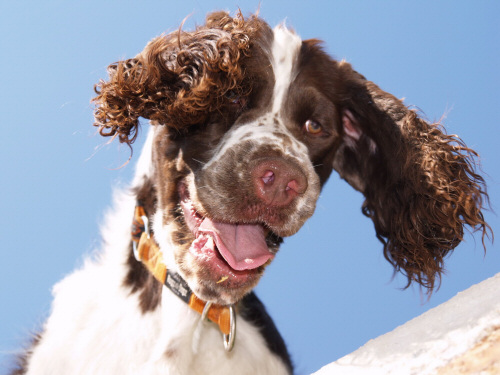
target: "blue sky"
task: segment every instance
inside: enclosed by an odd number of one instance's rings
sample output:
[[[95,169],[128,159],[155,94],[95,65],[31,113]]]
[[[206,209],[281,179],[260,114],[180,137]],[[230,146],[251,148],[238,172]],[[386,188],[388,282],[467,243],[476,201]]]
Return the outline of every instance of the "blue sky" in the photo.
[[[259,8],[259,1],[220,1],[204,0],[120,2],[90,0],[83,2],[0,2],[0,64],[1,162],[0,207],[1,211],[0,314],[0,361],[5,361],[43,321],[50,310],[50,287],[81,263],[83,258],[99,243],[98,229],[104,210],[110,206],[113,187],[125,185],[131,178],[133,162],[121,169],[128,156],[127,148],[116,144],[106,145],[91,126],[93,85],[106,75],[105,68],[109,63],[133,56],[155,35],[176,29],[186,15],[191,15],[184,28],[203,23],[206,12],[217,9],[236,10],[239,6],[246,15]],[[325,41],[326,50],[338,59],[345,59],[370,80],[424,112],[429,120],[438,120],[444,115],[448,132],[459,134],[468,145],[479,152],[493,208],[498,212],[500,171],[498,154],[500,91],[500,27],[498,23],[500,3],[493,1],[281,1],[261,0],[260,13],[272,26],[284,20],[304,38],[319,38]],[[298,234],[286,240],[278,256],[257,288],[288,344],[299,373],[309,373],[356,349],[367,341],[390,330],[500,271],[499,247],[490,243],[484,256],[480,238],[469,235],[448,260],[441,288],[428,302],[416,287],[401,291],[405,280],[397,275],[392,281],[392,269],[384,259],[371,222],[360,213],[362,197],[334,174],[324,190],[315,215]],[[499,228],[499,218],[492,212],[486,212],[486,218],[494,230]]]

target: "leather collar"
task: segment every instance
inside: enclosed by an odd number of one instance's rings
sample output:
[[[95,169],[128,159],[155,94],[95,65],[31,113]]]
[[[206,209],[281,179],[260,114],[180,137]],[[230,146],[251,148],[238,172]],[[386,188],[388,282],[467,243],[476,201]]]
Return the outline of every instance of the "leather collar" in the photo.
[[[227,351],[231,350],[234,342],[235,328],[236,321],[233,306],[224,306],[211,303],[202,300],[193,293],[184,279],[178,274],[168,270],[163,260],[162,252],[153,237],[150,230],[148,217],[141,203],[138,202],[135,209],[132,227],[132,239],[135,258],[143,264],[155,278],[169,289],[182,300],[187,303],[189,307],[218,325],[220,330],[224,335],[224,344]]]

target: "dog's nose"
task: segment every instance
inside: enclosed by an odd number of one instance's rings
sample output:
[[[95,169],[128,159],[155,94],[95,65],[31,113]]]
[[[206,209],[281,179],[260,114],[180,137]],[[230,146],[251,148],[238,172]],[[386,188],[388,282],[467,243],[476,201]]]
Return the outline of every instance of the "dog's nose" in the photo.
[[[267,158],[258,162],[251,172],[256,196],[270,206],[285,206],[289,204],[298,196],[306,192],[308,184],[306,176],[300,167],[293,162],[277,158]]]

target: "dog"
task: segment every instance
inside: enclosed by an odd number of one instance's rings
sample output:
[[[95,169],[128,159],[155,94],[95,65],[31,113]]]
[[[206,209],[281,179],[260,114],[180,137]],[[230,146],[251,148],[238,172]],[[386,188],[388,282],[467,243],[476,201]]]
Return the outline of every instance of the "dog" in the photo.
[[[409,280],[431,292],[438,284],[445,256],[462,241],[465,227],[482,233],[483,239],[490,229],[481,212],[487,200],[484,180],[476,171],[476,153],[456,136],[446,134],[440,125],[427,122],[416,112],[354,70],[349,63],[331,58],[323,50],[320,40],[304,40],[282,24],[273,29],[258,16],[230,15],[224,11],[208,14],[205,24],[192,31],[178,31],[155,38],[137,56],[108,66],[109,78],[96,84],[95,123],[101,134],[131,146],[137,137],[140,117],[151,122],[130,190],[116,194],[114,207],[103,225],[103,251],[55,286],[51,316],[12,374],[292,374],[293,365],[284,342],[261,302],[252,291],[279,248],[283,238],[296,233],[313,213],[320,191],[333,170],[366,197],[361,211],[372,220],[386,259]]]

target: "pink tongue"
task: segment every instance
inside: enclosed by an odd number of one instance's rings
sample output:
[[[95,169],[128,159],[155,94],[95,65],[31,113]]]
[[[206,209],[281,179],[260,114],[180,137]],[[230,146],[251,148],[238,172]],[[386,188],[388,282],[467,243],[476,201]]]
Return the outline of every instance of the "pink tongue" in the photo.
[[[265,263],[274,256],[268,249],[265,239],[264,230],[261,225],[253,225],[237,224],[237,225],[215,222],[205,217],[198,229],[198,235],[203,234],[211,235],[214,240],[221,255],[232,268],[239,271],[257,268]]]

